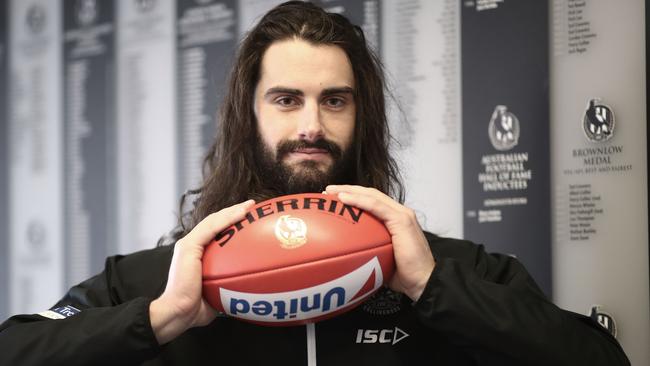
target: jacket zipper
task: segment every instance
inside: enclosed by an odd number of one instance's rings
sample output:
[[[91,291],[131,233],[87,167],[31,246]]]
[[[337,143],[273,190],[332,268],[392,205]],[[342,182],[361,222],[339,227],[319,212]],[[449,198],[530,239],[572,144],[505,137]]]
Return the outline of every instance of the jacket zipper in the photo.
[[[317,366],[316,353],[316,343],[315,324],[311,323],[306,325],[307,341],[307,366]]]

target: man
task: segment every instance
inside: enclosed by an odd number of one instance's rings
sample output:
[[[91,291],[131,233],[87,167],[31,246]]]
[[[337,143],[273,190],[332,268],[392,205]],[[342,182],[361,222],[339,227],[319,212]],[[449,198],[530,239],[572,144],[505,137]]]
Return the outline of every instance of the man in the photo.
[[[629,363],[617,342],[588,318],[561,310],[547,300],[518,261],[506,256],[486,254],[481,247],[466,242],[444,239],[422,231],[412,211],[400,204],[402,193],[395,164],[388,153],[388,133],[385,112],[381,67],[366,45],[362,32],[341,16],[330,14],[308,3],[290,2],[272,9],[243,41],[230,80],[228,94],[221,110],[219,137],[205,160],[206,178],[190,213],[182,219],[173,244],[130,255],[109,258],[104,272],[73,288],[50,312],[12,317],[0,327],[0,364],[147,364],[196,364],[371,365],[624,365]],[[384,222],[392,237],[397,270],[387,289],[357,309],[333,319],[305,327],[267,328],[220,316],[201,297],[201,262],[204,246],[223,229],[242,219],[253,202],[287,193],[324,191],[348,204],[367,210]]]

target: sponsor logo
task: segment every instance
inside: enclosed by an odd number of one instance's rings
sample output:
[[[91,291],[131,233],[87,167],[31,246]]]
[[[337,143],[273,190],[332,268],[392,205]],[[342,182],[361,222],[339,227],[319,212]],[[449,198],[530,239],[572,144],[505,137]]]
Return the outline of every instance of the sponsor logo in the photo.
[[[307,243],[307,226],[302,219],[288,215],[283,215],[276,221],[275,230],[275,235],[283,248],[290,249],[299,247]]]
[[[363,305],[363,310],[373,315],[391,315],[401,310],[401,304],[402,294],[391,290],[387,287],[383,287],[370,297]]]
[[[383,279],[382,270],[378,258],[376,257],[352,272],[329,282],[305,289],[278,293],[251,293],[241,292],[220,288],[220,299],[226,313],[232,316],[252,321],[267,322],[277,322],[313,319],[346,308],[363,300],[382,285]],[[373,285],[372,289],[364,290],[364,285],[370,281]]]
[[[26,16],[26,24],[28,28],[33,34],[37,34],[42,32],[45,27],[46,21],[46,13],[43,7],[38,4],[33,4],[28,10]]]
[[[518,118],[512,113],[508,111],[507,106],[497,105],[494,110],[489,123],[488,130],[489,137],[492,144],[495,149],[501,151],[506,151],[511,149],[517,145],[520,134],[520,126]]]
[[[356,343],[374,344],[378,343],[383,344],[389,344],[394,345],[410,335],[398,327],[394,327],[393,329],[358,329],[356,336]]]
[[[76,11],[77,21],[79,25],[86,26],[90,25],[95,22],[98,14],[98,10],[96,0],[78,0],[76,4]]]
[[[588,140],[592,142],[601,142],[609,140],[614,135],[615,122],[614,113],[610,107],[602,103],[598,97],[590,100],[585,111],[583,119],[583,130]]]
[[[602,305],[593,305],[590,310],[590,317],[604,328],[611,334],[615,337],[617,336],[617,327],[616,322],[612,315],[604,310]]]
[[[306,210],[314,209],[327,212],[341,217],[352,223],[358,223],[362,216],[363,212],[362,210],[342,203],[338,201],[317,197],[304,197],[300,199],[293,198],[276,201],[265,204],[246,214],[244,219],[240,221],[216,235],[215,240],[222,247],[240,231],[246,228],[245,223],[251,224],[265,217],[280,213],[286,213],[287,211]]]
[[[70,305],[65,306],[41,312],[37,314],[50,319],[60,320],[58,319],[64,319],[77,314],[82,311]]]

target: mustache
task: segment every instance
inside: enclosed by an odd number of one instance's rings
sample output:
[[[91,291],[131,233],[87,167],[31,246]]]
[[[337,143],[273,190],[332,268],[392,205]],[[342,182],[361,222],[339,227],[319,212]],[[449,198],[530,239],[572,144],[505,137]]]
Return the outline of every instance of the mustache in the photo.
[[[342,149],[335,143],[326,139],[320,139],[313,142],[310,142],[302,140],[284,140],[278,143],[276,151],[276,157],[278,161],[288,154],[298,149],[313,148],[321,149],[327,151],[335,160],[341,157],[342,153]]]

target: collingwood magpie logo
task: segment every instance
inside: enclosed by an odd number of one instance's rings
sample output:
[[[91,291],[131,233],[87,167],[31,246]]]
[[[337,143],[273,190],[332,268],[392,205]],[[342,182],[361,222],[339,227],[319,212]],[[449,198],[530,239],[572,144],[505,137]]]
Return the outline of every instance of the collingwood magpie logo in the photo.
[[[275,230],[275,235],[283,248],[290,249],[299,247],[307,243],[307,226],[302,219],[288,215],[283,215],[276,221]]]
[[[604,328],[611,334],[616,338],[617,334],[617,328],[616,323],[613,317],[610,313],[606,312],[601,305],[593,305],[590,311],[590,317]]]
[[[601,142],[609,140],[613,135],[615,124],[615,119],[612,109],[608,106],[602,103],[598,97],[590,100],[585,111],[583,119],[583,129],[586,136],[591,142]]]
[[[94,23],[98,15],[98,11],[97,4],[96,0],[78,0],[76,6],[76,17],[78,24],[82,26],[86,26],[90,25]]]
[[[28,10],[26,16],[26,24],[28,28],[33,34],[37,34],[42,32],[45,27],[46,21],[46,13],[43,7],[38,4],[33,4]]]
[[[508,111],[507,106],[501,105],[497,105],[494,110],[489,123],[488,132],[491,143],[496,150],[502,151],[506,151],[511,149],[517,145],[520,134],[520,127],[518,118],[513,113]]]

